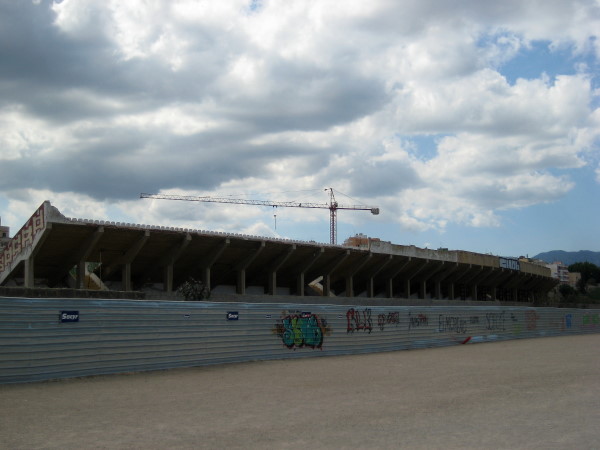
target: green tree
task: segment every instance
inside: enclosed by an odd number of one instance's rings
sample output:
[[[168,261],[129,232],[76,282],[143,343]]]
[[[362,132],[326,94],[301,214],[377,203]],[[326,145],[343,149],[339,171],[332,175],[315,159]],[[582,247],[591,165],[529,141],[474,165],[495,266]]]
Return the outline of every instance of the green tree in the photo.
[[[596,284],[600,279],[600,268],[594,264],[589,262],[578,262],[580,263],[575,263],[569,266],[568,267],[569,272],[577,272],[581,274],[581,279],[578,285],[579,290],[583,293],[585,293],[586,287],[589,284]]]
[[[575,302],[577,299],[577,293],[576,289],[571,286],[567,284],[561,284],[558,288],[558,290],[562,298],[561,301],[568,302]]]

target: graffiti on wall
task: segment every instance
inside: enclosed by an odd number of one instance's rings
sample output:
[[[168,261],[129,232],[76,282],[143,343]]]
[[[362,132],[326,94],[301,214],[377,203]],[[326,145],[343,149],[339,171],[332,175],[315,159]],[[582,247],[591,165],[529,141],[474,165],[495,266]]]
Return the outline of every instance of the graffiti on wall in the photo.
[[[44,229],[45,224],[44,213],[44,205],[43,203],[19,231],[11,240],[8,245],[0,255],[0,273],[1,273],[10,268],[12,264],[22,252],[33,244],[35,236]]]
[[[381,331],[384,331],[386,325],[391,325],[398,326],[400,323],[400,312],[390,312],[386,314],[388,315],[382,313],[378,315],[378,325]]]
[[[537,329],[537,321],[539,320],[540,316],[536,311],[530,310],[525,313],[526,328],[531,331]]]
[[[409,314],[409,321],[408,325],[409,327],[409,331],[414,328],[420,328],[427,327],[429,324],[429,320],[427,315],[422,313],[421,313],[414,315],[410,311]]]
[[[363,310],[355,310],[354,308],[350,308],[346,313],[347,323],[347,333],[352,333],[355,331],[364,331],[370,334],[373,328],[373,325],[371,315],[371,308],[366,308]]]
[[[571,314],[565,314],[560,321],[560,330],[564,332],[564,331],[569,330],[572,328],[573,322],[573,315]]]
[[[506,329],[505,325],[506,319],[506,312],[490,312],[486,314],[486,329],[489,331],[505,331]]]
[[[520,271],[520,264],[519,260],[506,258],[499,258],[499,265],[501,268],[513,270],[518,271]]]
[[[572,314],[566,314],[564,317],[565,328],[569,330],[572,326]]]
[[[596,313],[585,313],[583,316],[583,326],[588,327],[596,327],[600,325],[600,315]]]
[[[278,322],[277,322],[273,331],[282,341],[287,348],[292,349],[305,347],[316,348],[322,348],[324,336],[329,334],[327,320],[309,312],[301,312],[297,311],[292,313],[284,312]]]
[[[465,334],[467,331],[467,319],[464,317],[450,315],[446,315],[440,314],[438,320],[438,332],[448,332],[460,334]]]
[[[512,332],[514,335],[518,335],[522,333],[523,327],[521,323],[520,323],[516,314],[512,312],[511,311],[510,317],[510,321],[512,324]]]

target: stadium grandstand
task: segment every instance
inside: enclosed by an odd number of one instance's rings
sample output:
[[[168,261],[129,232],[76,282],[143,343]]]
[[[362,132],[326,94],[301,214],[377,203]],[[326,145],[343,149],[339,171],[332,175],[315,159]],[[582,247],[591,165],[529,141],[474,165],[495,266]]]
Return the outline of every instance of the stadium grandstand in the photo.
[[[558,281],[551,277],[550,269],[523,258],[509,258],[463,251],[442,249],[434,250],[398,245],[361,235],[350,238],[341,245],[336,245],[200,230],[72,218],[66,217],[47,200],[34,213],[21,229],[0,248],[0,289],[44,290],[45,295],[54,290],[77,297],[94,292],[94,296],[107,298],[180,299],[178,288],[190,278],[199,280],[211,291],[211,298],[244,298],[245,302],[257,298],[275,302],[282,298],[296,302],[302,297],[311,297],[312,301],[327,302],[313,297],[366,298],[385,300],[400,299],[418,302],[441,300],[453,301],[532,302],[545,298]]]

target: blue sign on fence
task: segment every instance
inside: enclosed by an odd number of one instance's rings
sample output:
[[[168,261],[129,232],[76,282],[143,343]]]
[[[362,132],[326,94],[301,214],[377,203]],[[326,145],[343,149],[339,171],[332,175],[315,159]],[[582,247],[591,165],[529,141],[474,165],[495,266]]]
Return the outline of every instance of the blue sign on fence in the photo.
[[[70,322],[79,322],[79,311],[61,311],[59,315],[59,318],[61,323]]]
[[[239,314],[236,310],[236,312],[227,312],[227,320],[238,320],[239,318]]]

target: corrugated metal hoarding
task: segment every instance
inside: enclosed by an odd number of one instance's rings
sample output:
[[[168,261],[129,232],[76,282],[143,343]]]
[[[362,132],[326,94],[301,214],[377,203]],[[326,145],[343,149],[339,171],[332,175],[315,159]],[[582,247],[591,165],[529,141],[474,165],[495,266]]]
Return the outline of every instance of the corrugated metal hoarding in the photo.
[[[262,303],[222,303],[198,302],[0,298],[0,383],[24,382],[90,375],[172,368],[245,361],[350,354],[434,347],[512,339],[600,332],[600,310],[512,307],[455,307],[381,306]]]

